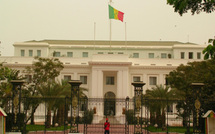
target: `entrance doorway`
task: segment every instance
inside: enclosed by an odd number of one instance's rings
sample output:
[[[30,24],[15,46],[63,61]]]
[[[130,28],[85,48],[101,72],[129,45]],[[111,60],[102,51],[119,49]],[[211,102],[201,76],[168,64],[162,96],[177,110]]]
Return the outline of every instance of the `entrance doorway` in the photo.
[[[107,116],[114,116],[116,111],[115,110],[116,101],[115,94],[112,92],[107,92],[104,97],[104,115]]]

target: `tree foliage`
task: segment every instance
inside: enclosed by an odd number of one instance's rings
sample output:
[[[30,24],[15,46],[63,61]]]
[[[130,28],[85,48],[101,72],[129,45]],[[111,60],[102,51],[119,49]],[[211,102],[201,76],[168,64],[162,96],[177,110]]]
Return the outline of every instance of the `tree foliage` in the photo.
[[[210,13],[214,11],[215,7],[215,0],[167,0],[167,4],[172,5],[175,11],[176,12],[177,12],[181,15],[182,15],[188,11],[190,10],[192,14],[203,12]]]
[[[189,63],[186,65],[181,65],[175,70],[170,72],[168,78],[169,84],[170,82],[171,87],[177,88],[177,89],[185,92],[191,97],[193,96],[192,93],[191,83],[197,82],[201,82],[205,84],[205,85],[202,91],[202,97],[205,98],[212,98],[212,94],[215,92],[215,62],[212,60],[206,60],[208,61],[197,62],[193,62]]]
[[[211,59],[215,60],[215,39],[209,39],[208,43],[210,44],[203,50],[204,58],[205,60],[210,59]]]
[[[175,99],[176,97],[177,90],[175,89],[169,89],[171,88],[167,86],[165,87],[161,85],[157,86],[152,88],[153,89],[148,89],[146,90],[146,94],[144,95],[144,99],[147,99],[149,101],[146,105],[150,110],[150,123],[151,121],[152,125],[157,124],[159,128],[160,127],[164,127],[165,125],[165,109],[166,109],[168,105],[172,104],[171,100],[167,105],[167,100]]]
[[[63,68],[63,63],[58,60],[60,59],[50,58],[35,57],[35,61],[33,62],[32,66],[26,67],[27,73],[33,76],[32,83],[34,84],[31,86],[29,86],[29,91],[28,95],[31,96],[37,96],[41,94],[38,94],[43,92],[38,92],[38,90],[39,86],[46,85],[47,85],[48,82],[54,82],[56,77],[59,76],[60,72]],[[26,107],[31,107],[31,116],[25,121],[27,122],[30,118],[31,120],[31,124],[34,124],[34,113],[41,102],[42,101],[35,99],[31,99],[33,100],[28,101],[28,106]]]
[[[206,60],[208,61],[197,62],[193,62],[189,63],[186,65],[181,65],[175,70],[170,72],[168,78],[169,82],[172,88],[173,87],[185,93],[184,94],[186,102],[182,102],[177,104],[177,109],[183,118],[183,124],[186,125],[188,120],[187,119],[191,111],[187,109],[193,109],[194,100],[196,100],[195,96],[194,95],[195,91],[191,88],[191,83],[204,83],[204,85],[201,91],[201,97],[200,95],[201,103],[201,112],[205,113],[209,110],[215,110],[214,102],[215,94],[215,64],[214,60]],[[183,109],[182,111],[181,113],[181,109]]]
[[[55,79],[60,73],[60,72],[64,67],[63,68],[63,63],[58,60],[60,59],[52,58],[51,59],[49,58],[35,57],[35,61],[34,61],[32,66],[31,67],[27,67],[28,72],[31,74],[33,74],[33,82],[36,84],[47,82],[50,80],[55,80]]]
[[[12,84],[9,82],[12,80],[20,80],[25,78],[21,75],[20,76],[20,71],[15,69],[13,69],[6,67],[1,66],[0,71],[0,82],[1,80],[0,89],[0,96],[3,97],[11,97],[12,93]]]

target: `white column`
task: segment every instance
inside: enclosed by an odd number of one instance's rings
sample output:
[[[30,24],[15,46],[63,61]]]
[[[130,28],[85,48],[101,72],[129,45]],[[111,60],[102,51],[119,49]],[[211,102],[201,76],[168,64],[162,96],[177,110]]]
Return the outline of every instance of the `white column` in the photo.
[[[122,94],[123,96],[123,79],[122,75],[123,77],[122,72],[120,69],[117,73],[117,93],[116,97],[119,98],[123,98]]]
[[[125,97],[129,96],[130,92],[129,94],[130,88],[129,87],[131,86],[128,86],[132,84],[130,82],[129,84],[129,79],[128,70],[123,70],[122,75],[123,82],[122,85],[122,98],[127,98]]]
[[[159,78],[158,85],[163,84],[163,77],[164,79],[163,74],[159,74]]]
[[[116,98],[122,98],[122,93],[123,91],[122,86],[123,88],[122,84],[123,86],[122,72],[120,69],[117,73],[117,89]],[[117,116],[121,115],[122,109],[121,111],[122,108],[119,104],[119,102],[116,102],[116,116]]]
[[[103,74],[102,70],[99,70],[98,73],[98,77],[97,82],[98,80],[97,85],[98,83],[97,95],[99,98],[103,98],[104,97],[103,92]]]
[[[94,70],[93,68],[92,73],[92,79],[91,77],[92,81],[92,88],[91,93],[89,97],[92,98],[96,98],[97,97],[96,94],[98,89],[97,80],[98,82],[97,71],[98,70]]]
[[[147,75],[145,74],[143,74],[143,80],[142,80],[145,84],[143,87],[143,94],[145,94],[145,92],[147,89],[147,83],[148,79],[147,81]]]

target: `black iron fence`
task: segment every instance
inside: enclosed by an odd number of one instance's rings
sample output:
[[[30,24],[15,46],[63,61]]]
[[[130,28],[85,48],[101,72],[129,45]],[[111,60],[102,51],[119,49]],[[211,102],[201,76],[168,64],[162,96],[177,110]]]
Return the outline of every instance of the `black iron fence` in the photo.
[[[196,110],[195,101],[178,100],[142,99],[140,109],[136,109],[137,102],[132,99],[125,98],[123,99],[111,98],[107,99],[101,98],[82,98],[78,100],[78,107],[74,109],[72,106],[71,98],[48,97],[44,98],[32,97],[23,97],[21,100],[20,107],[10,98],[0,98],[0,105],[7,114],[6,121],[6,132],[14,131],[14,125],[23,133],[35,134],[50,133],[62,133],[66,134],[75,130],[80,133],[91,134],[104,133],[104,123],[107,118],[111,125],[110,130],[111,134],[117,133],[133,134],[138,132],[145,133],[161,132],[170,133],[193,133],[196,120],[201,124],[202,133],[204,133],[204,119],[200,118],[198,120],[196,111],[203,115],[209,110],[215,110],[215,100],[201,100],[201,108],[197,111]]]

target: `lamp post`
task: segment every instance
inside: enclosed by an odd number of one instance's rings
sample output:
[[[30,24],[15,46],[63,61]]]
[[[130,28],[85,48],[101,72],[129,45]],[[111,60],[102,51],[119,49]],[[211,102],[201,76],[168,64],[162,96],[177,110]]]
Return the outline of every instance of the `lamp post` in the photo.
[[[11,80],[11,84],[13,85],[12,92],[12,114],[13,118],[12,129],[13,132],[20,132],[21,130],[21,126],[20,128],[21,123],[21,121],[20,123],[21,118],[18,118],[18,123],[17,120],[17,113],[18,111],[20,117],[21,109],[21,87],[25,81],[23,80]]]
[[[143,86],[146,84],[141,81],[138,82],[133,82],[132,84],[134,87],[134,117],[138,116],[137,117],[137,125],[136,123],[135,128],[134,130],[136,134],[142,134],[142,98]],[[141,115],[141,123],[140,125],[139,115]]]
[[[200,107],[201,109],[201,90],[204,85],[203,83],[191,83],[191,86],[193,90],[194,99],[194,103],[193,118],[193,132],[196,133],[200,134],[203,133],[202,127],[203,129],[201,118],[201,112],[202,114]]]
[[[78,123],[79,119],[77,122],[76,124],[76,116],[79,116],[77,115],[76,114],[77,109],[78,111],[79,105],[79,88],[82,83],[80,80],[72,80],[68,82],[71,86],[71,120],[70,133],[77,133],[78,131]],[[73,116],[73,121],[72,119]],[[79,115],[79,112],[78,113]]]

